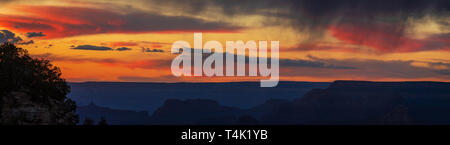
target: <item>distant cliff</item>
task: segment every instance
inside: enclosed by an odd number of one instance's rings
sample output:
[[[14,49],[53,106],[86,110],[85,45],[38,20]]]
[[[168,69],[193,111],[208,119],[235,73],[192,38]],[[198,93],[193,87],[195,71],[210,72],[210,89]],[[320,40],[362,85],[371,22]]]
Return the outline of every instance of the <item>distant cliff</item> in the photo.
[[[223,105],[241,108],[248,108],[262,104],[267,100],[274,98],[289,100],[293,100],[303,95],[312,89],[317,88],[324,88],[328,87],[330,83],[312,82],[285,82],[281,81],[277,87],[271,88],[261,88],[259,82],[238,82],[216,83],[146,83],[124,82],[98,82],[76,83],[70,83],[71,91],[69,97],[75,101],[80,106],[86,105],[93,101],[98,105],[111,108],[138,111],[145,110],[153,113],[157,108],[163,105],[167,99],[176,99],[180,100],[197,99],[207,99],[214,100]]]
[[[99,122],[102,116],[103,117],[104,117],[108,123],[108,124],[113,125],[137,125],[148,124],[150,117],[147,111],[139,111],[141,112],[136,111],[122,110],[112,109],[105,107],[98,106],[93,103],[88,104],[90,105],[85,106],[81,106],[77,108],[77,113],[79,114],[80,118],[80,123],[81,125],[86,118],[92,119],[95,122]]]
[[[114,117],[117,119],[111,119],[105,116],[108,122],[119,119],[129,120],[142,119],[134,123],[151,124],[308,124],[326,124],[330,125],[349,124],[355,125],[362,124],[399,124],[403,125],[412,124],[450,124],[450,83],[436,82],[376,82],[354,81],[335,81],[327,89],[315,89],[310,91],[303,96],[293,101],[271,99],[262,104],[248,109],[244,109],[224,106],[215,101],[206,99],[191,99],[185,100],[169,99],[150,116],[136,117],[141,115],[136,112],[120,112],[114,111],[110,113],[120,117]],[[100,111],[94,107],[77,110],[81,113],[90,113],[89,109]],[[125,114],[129,114],[135,117],[126,117]],[[120,124],[126,123],[126,121],[116,122]],[[80,114],[81,118],[86,115]]]

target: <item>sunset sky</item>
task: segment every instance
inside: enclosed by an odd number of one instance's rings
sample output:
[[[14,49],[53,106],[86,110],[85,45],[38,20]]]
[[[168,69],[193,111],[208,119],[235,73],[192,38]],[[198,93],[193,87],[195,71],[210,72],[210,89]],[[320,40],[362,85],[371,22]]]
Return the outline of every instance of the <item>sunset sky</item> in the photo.
[[[227,81],[251,81],[258,78],[246,77],[184,77],[178,78],[171,75],[170,63],[177,54],[170,54],[170,48],[173,42],[183,40],[193,43],[193,32],[203,32],[203,41],[216,40],[225,45],[225,41],[275,40],[280,42],[280,81],[323,81],[346,80],[395,81],[450,81],[450,1],[446,0],[286,0],[191,0],[98,0],[94,2],[86,0],[0,0],[0,42],[13,42],[21,47],[26,48],[33,57],[42,57],[52,60],[53,64],[61,68],[64,78],[72,82],[97,81],[140,81],[149,82],[212,81],[216,82]]]

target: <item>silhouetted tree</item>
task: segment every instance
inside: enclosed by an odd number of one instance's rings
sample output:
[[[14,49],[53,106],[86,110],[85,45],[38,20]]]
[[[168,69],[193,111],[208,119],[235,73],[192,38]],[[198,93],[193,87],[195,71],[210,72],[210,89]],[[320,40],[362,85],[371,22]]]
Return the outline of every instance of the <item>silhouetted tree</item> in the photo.
[[[101,117],[99,122],[98,125],[100,126],[104,126],[108,125],[106,119],[103,117]]]
[[[83,123],[83,125],[95,125],[95,124],[94,120],[90,119],[91,118],[86,117]]]
[[[43,59],[35,59],[29,56],[28,52],[24,49],[17,47],[13,44],[9,43],[4,43],[0,45],[0,124],[56,124],[73,125],[78,122],[78,117],[75,113],[76,106],[74,102],[66,97],[70,90],[70,88],[64,79],[61,78],[61,73],[58,67],[52,65],[49,60]]]

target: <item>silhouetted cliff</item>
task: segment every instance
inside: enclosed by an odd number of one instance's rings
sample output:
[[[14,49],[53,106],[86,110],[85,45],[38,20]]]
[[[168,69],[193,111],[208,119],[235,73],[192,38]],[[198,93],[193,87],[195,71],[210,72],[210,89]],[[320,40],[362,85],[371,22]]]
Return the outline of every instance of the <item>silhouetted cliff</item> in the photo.
[[[199,99],[187,100],[183,101],[179,100],[170,99],[165,102],[163,106],[159,107],[153,114],[151,120],[152,120],[151,124],[231,124],[236,122],[236,118],[243,112],[241,109],[232,107],[227,107],[219,105],[216,101],[203,99]]]
[[[275,112],[268,114],[263,117],[263,122],[270,124],[450,124],[450,93],[450,83],[434,82],[376,82],[354,81],[336,81],[330,85],[328,89],[315,89],[288,105],[284,105],[278,108]]]

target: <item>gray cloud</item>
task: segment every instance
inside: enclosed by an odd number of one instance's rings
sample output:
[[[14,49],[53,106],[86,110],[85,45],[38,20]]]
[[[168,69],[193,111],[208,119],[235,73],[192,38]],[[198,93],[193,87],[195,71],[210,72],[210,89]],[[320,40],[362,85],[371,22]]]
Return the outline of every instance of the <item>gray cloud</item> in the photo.
[[[427,63],[429,66],[434,67],[441,67],[445,69],[436,69],[433,71],[439,74],[446,75],[450,76],[450,63],[444,62],[424,62]]]
[[[29,38],[38,37],[43,37],[47,35],[43,34],[43,32],[29,32],[25,34],[27,35],[26,36]]]
[[[26,45],[33,44],[34,42],[33,40],[25,41],[20,37],[18,36],[16,36],[16,34],[8,30],[0,30],[0,43],[3,43],[8,42],[14,44],[22,45]]]
[[[226,23],[210,22],[199,19],[179,16],[166,16],[154,14],[142,13],[132,13],[120,17],[127,23],[120,26],[128,31],[133,31],[137,32],[142,31],[163,31],[167,30],[176,31],[187,31],[194,30],[199,31],[210,30],[214,31],[215,30],[235,30],[241,28],[239,27],[230,25]]]
[[[279,59],[280,67],[303,67],[320,68],[337,69],[356,69],[355,67],[347,66],[343,66],[331,64],[327,64],[319,61],[314,61],[298,59]]]
[[[155,49],[157,48],[153,49],[147,48],[142,48],[142,52],[164,52],[164,50],[160,49]]]
[[[79,46],[71,48],[72,49],[83,50],[87,50],[102,51],[106,51],[113,50],[112,48],[108,47],[101,46],[85,45],[79,45]]]
[[[345,65],[344,64],[340,65],[333,64],[333,62],[329,61],[321,60],[313,58],[310,59],[312,60],[300,59],[288,59],[284,58],[286,59],[279,59],[279,62],[280,68],[289,67],[294,67],[313,68],[317,68],[336,69],[357,69],[356,67]],[[202,58],[205,59],[211,55],[213,53],[207,54],[209,53],[202,53]],[[244,55],[245,60],[245,64],[248,64],[251,57]],[[234,60],[236,64],[237,62],[237,57],[242,57],[243,55],[234,54]],[[267,61],[269,68],[271,64],[271,61],[270,56]],[[230,53],[227,52],[222,53],[224,59],[225,57],[226,59],[226,55]],[[195,56],[191,55],[192,63]],[[197,53],[193,50],[195,49],[191,49],[192,53]],[[259,61],[259,58],[256,59]]]
[[[116,49],[118,51],[125,51],[132,50],[132,48],[125,47],[121,47]]]
[[[356,68],[354,69],[344,69],[329,71],[324,70],[320,70],[314,68],[309,68],[297,67],[292,69],[288,69],[291,71],[284,71],[283,67],[280,68],[282,76],[299,76],[320,77],[324,77],[344,79],[372,79],[394,78],[409,79],[432,78],[441,78],[444,80],[448,80],[450,77],[450,69],[436,69],[432,67],[421,67],[413,65],[414,62],[419,62],[411,60],[409,61],[395,60],[391,60],[387,61],[368,59],[363,60],[361,59],[344,59],[340,60],[334,59],[325,59],[312,56],[308,57],[313,61],[317,61],[329,64],[333,64],[339,66],[351,66]],[[423,63],[427,63],[431,66],[436,66],[449,65],[448,63],[422,62]]]
[[[24,40],[18,36],[17,36],[12,32],[8,30],[0,30],[0,43],[8,42],[11,43],[15,44]]]
[[[443,70],[435,70],[435,72],[443,75],[447,75],[450,76],[450,69],[445,69]]]

